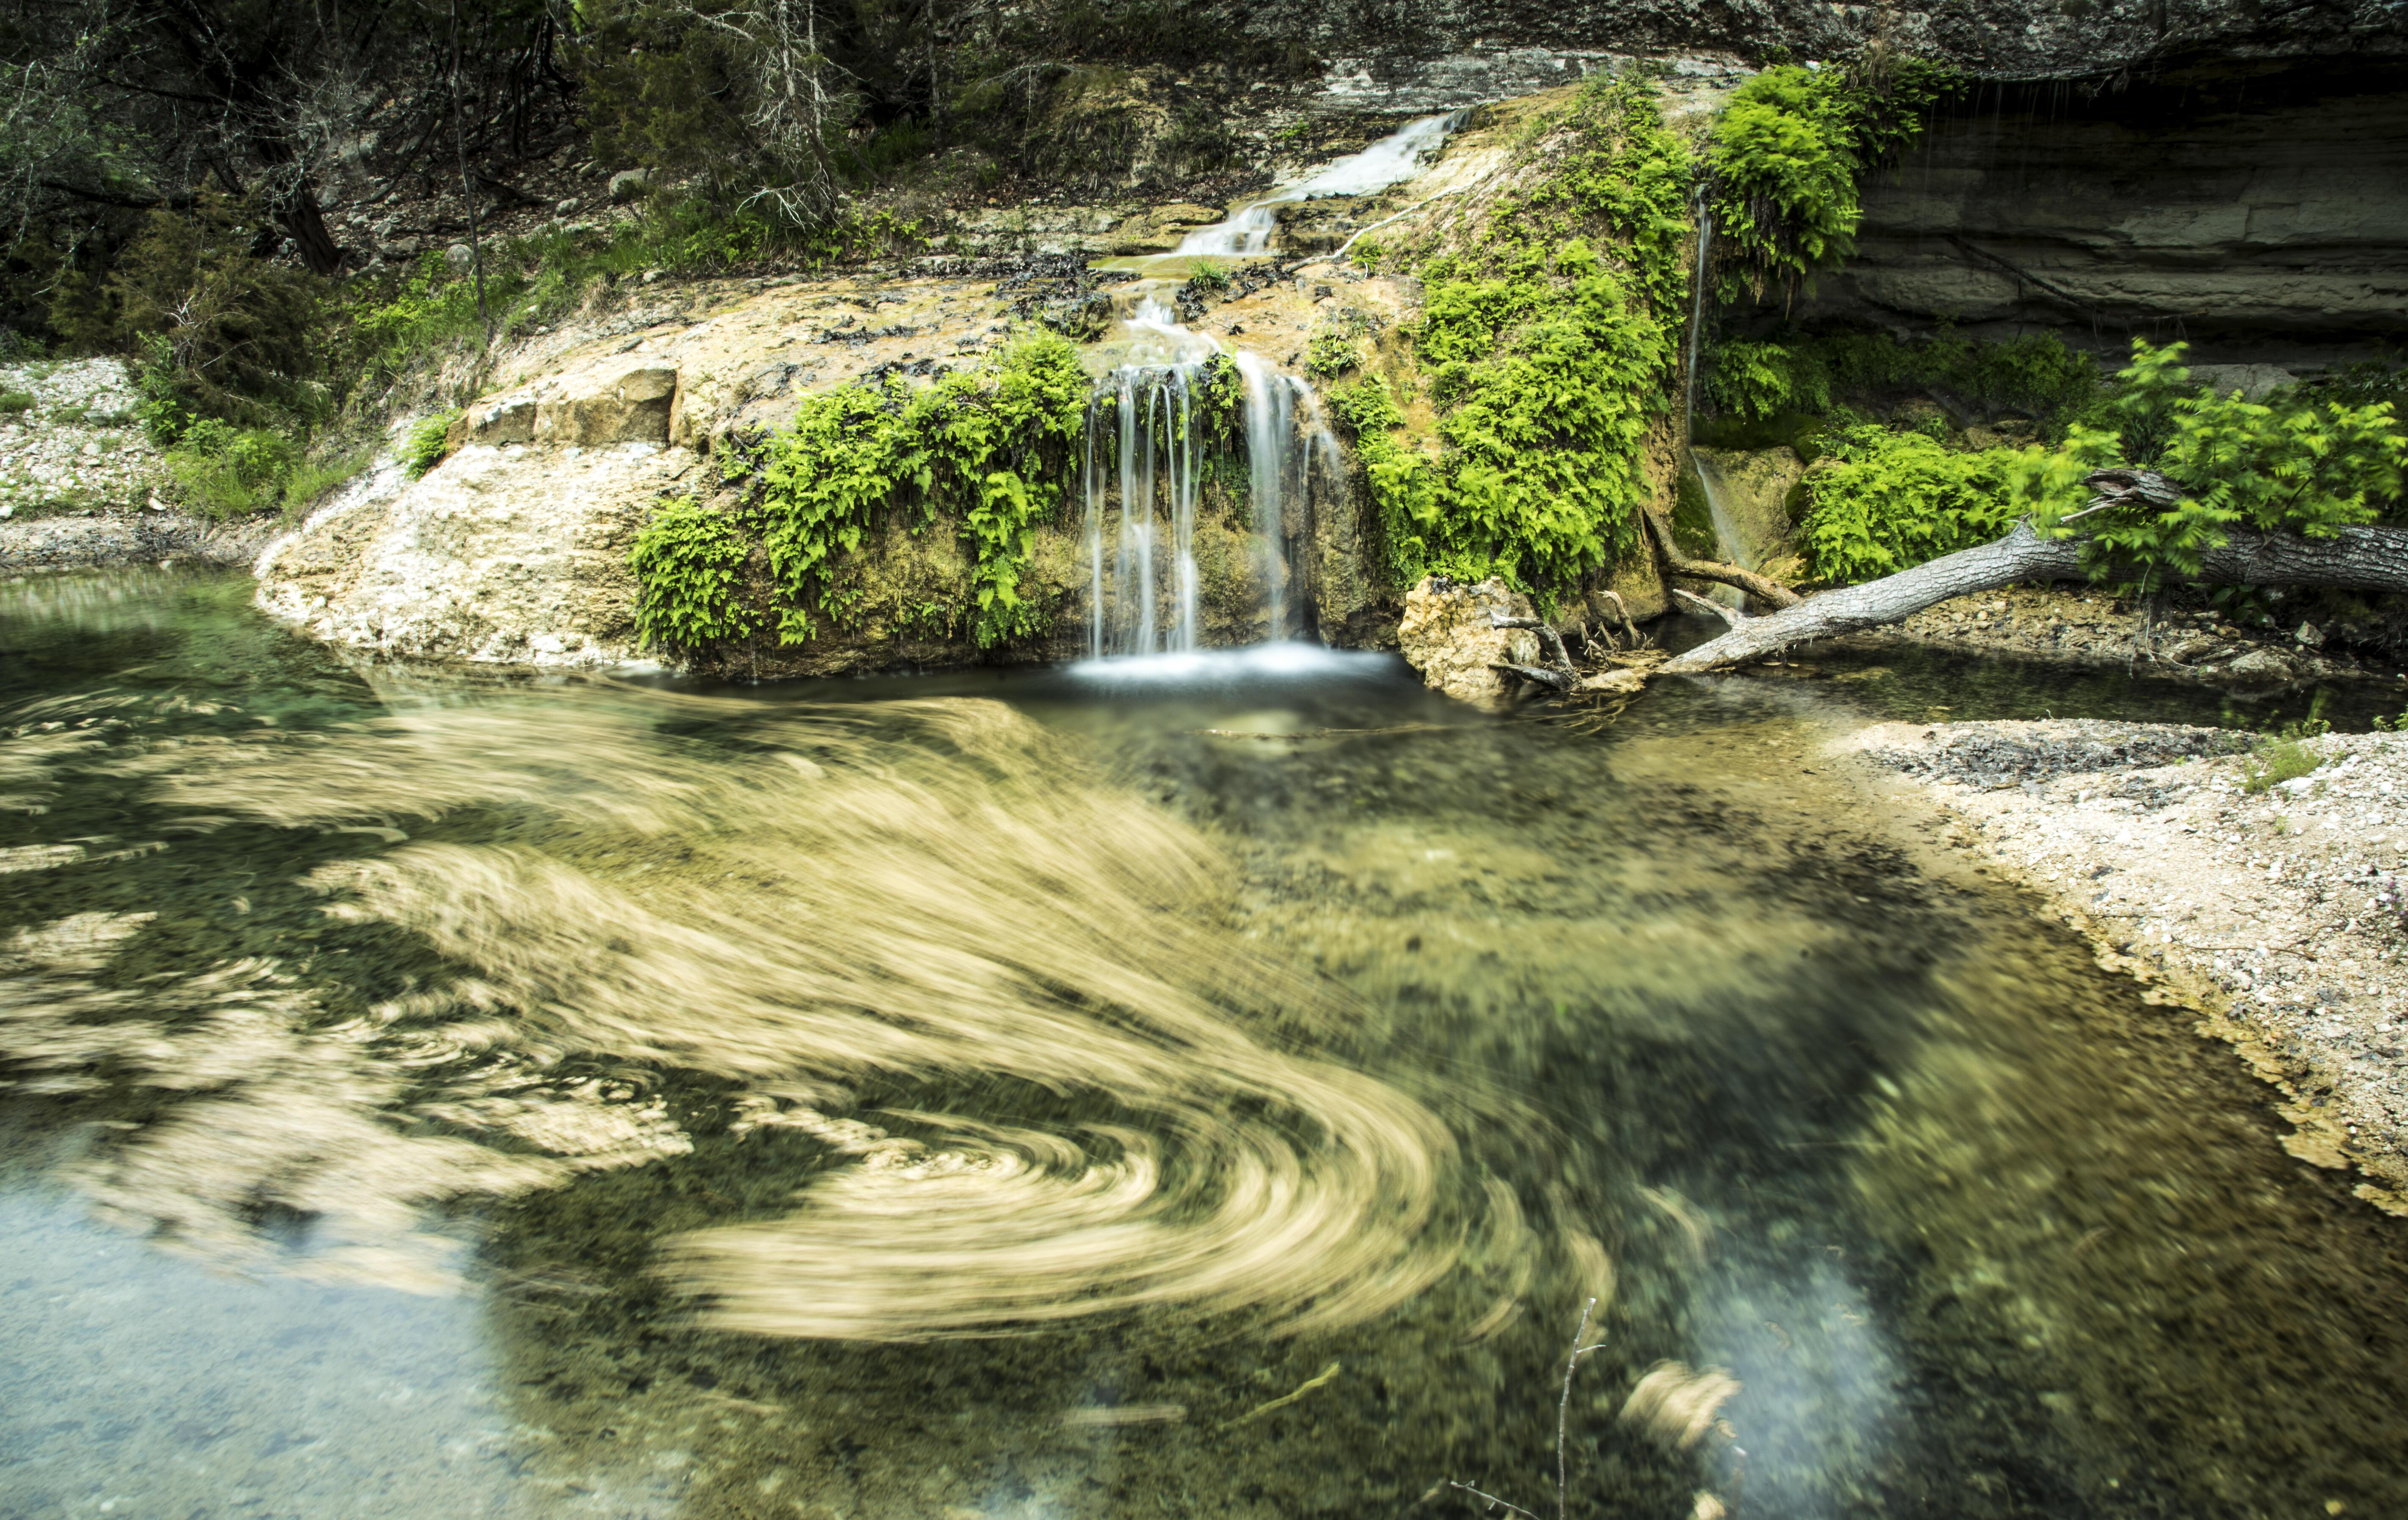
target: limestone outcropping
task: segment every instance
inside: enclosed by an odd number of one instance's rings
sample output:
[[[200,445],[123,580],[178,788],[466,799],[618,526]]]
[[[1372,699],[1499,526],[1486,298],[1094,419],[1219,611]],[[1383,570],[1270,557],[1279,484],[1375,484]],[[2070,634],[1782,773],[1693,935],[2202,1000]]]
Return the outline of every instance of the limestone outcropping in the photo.
[[[1469,585],[1431,575],[1409,592],[1398,631],[1398,649],[1431,688],[1462,700],[1486,701],[1505,695],[1505,682],[1494,667],[1499,664],[1534,665],[1541,652],[1536,633],[1528,629],[1498,627],[1496,619],[1531,619],[1534,615],[1528,596],[1512,591],[1496,578]]]

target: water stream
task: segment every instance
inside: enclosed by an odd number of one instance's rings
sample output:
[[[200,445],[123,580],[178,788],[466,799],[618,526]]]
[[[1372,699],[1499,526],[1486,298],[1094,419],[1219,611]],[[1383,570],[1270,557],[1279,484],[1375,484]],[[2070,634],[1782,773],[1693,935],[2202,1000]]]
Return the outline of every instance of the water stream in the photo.
[[[1359,152],[1337,160],[1310,176],[1244,208],[1226,221],[1188,233],[1175,251],[1180,255],[1250,255],[1265,253],[1277,225],[1276,206],[1320,197],[1366,195],[1412,178],[1470,114],[1466,110],[1418,119]]]
[[[1552,1515],[1563,1351],[1586,1299],[1596,1342],[1563,1407],[1570,1514],[1689,1516],[1700,1491],[1758,1516],[2376,1515],[2408,1512],[2408,1234],[2293,1159],[2240,1065],[2012,894],[1939,853],[1820,749],[1848,724],[1963,699],[1946,673],[1662,685],[1611,722],[1499,717],[1442,702],[1392,658],[1281,644],[1231,654],[726,691],[350,667],[257,618],[243,577],[144,570],[0,586],[0,1209],[12,1246],[0,1284],[0,1491],[25,1515],[334,1513],[559,1515],[1394,1516],[1453,1479]],[[1988,666],[1997,710],[2172,715],[2200,694]],[[1622,1412],[1663,1361],[1691,1369],[1648,1419]]]
[[[1197,406],[1220,345],[1177,323],[1174,313],[1143,286],[1131,294],[1111,366],[1098,380],[1089,402],[1082,483],[1090,586],[1089,652],[1093,658],[1193,653],[1204,644],[1197,538],[1204,472],[1216,457]],[[1256,604],[1242,615],[1244,636],[1226,642],[1284,639],[1293,633],[1288,544],[1309,530],[1316,483],[1340,480],[1340,446],[1310,385],[1247,350],[1229,354],[1239,376],[1245,481],[1246,560],[1242,574]]]

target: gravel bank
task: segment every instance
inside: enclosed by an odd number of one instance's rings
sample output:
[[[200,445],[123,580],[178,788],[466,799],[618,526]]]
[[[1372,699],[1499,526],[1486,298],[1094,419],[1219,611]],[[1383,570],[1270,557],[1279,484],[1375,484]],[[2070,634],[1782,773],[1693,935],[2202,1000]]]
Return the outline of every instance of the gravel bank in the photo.
[[[186,560],[247,566],[286,524],[272,518],[215,524],[172,510],[0,522],[0,574],[10,575]]]
[[[137,391],[121,361],[107,358],[0,365],[0,519],[143,505],[161,482],[161,456],[136,423]]]
[[[2303,742],[2318,768],[2257,794],[2245,789],[2258,760],[2232,731],[2179,726],[2060,721],[1928,725],[1880,724],[1841,742],[1928,794],[1956,826],[1952,839],[2045,896],[2098,946],[2101,962],[2152,984],[2152,999],[2196,1008],[2207,1030],[2233,1043],[2280,1092],[2279,1111],[2298,1128],[2284,1141],[2294,1155],[2321,1166],[2359,1169],[2359,1195],[2395,1212],[2408,1213],[2408,734],[2331,735]]]

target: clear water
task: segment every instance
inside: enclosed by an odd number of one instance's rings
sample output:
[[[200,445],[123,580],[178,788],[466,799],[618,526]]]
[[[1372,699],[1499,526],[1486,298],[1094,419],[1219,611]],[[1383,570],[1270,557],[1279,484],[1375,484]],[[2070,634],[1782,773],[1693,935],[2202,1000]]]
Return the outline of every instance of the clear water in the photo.
[[[2021,898],[1940,855],[1819,755],[1834,727],[1870,715],[1923,717],[1964,681],[1890,666],[1661,687],[1619,711],[1485,716],[1428,697],[1395,662],[1309,652],[724,692],[350,669],[253,617],[240,578],[148,572],[0,586],[0,1512],[11,1514],[1263,1515],[1472,1513],[1453,1479],[1552,1515],[1560,1412],[1571,1514],[1691,1514],[1704,1491],[1742,1515],[2277,1516],[2408,1512],[2402,1228],[2288,1156],[2236,1059],[2111,976]],[[2064,698],[2100,713],[2178,700],[2128,683]],[[2007,671],[1986,699],[2037,708],[2049,677]],[[1564,1350],[1591,1298],[1590,1353],[1562,1399]]]

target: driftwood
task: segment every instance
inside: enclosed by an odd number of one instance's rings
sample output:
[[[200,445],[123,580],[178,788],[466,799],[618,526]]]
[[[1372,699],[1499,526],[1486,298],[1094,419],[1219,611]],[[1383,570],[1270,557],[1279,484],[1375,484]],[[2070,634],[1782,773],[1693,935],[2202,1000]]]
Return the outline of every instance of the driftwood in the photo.
[[[1557,630],[1541,620],[1531,618],[1505,617],[1491,615],[1491,626],[1501,629],[1526,629],[1535,631],[1539,642],[1551,666],[1566,670],[1572,669],[1572,663],[1561,636]]]
[[[2042,539],[2026,521],[1997,541],[1956,552],[1880,580],[1827,592],[1778,612],[1739,622],[1730,631],[1664,664],[1666,672],[1697,672],[1757,659],[1797,644],[1896,622],[1945,600],[2026,582],[2085,579],[2082,538]],[[2288,533],[2229,532],[2227,543],[2204,552],[2200,583],[2408,592],[2408,528],[2349,527],[2327,538],[2311,539]],[[2120,504],[2119,498],[2152,505],[2174,486],[2152,471],[2099,471],[2088,481],[2102,494],[2086,510]]]
[[[1799,605],[1800,596],[1778,581],[1727,563],[1688,559],[1677,549],[1670,525],[1657,514],[1650,510],[1641,514],[1653,536],[1665,574],[1730,585],[1781,609]]]
[[[1558,694],[1570,693],[1577,683],[1577,676],[1572,671],[1516,664],[1499,663],[1490,667],[1496,671],[1512,676],[1529,683]]]
[[[1745,619],[1745,613],[1726,605],[1678,587],[1670,587],[1670,595],[1693,605],[1698,609],[1716,617],[1732,628],[1737,628]]]

